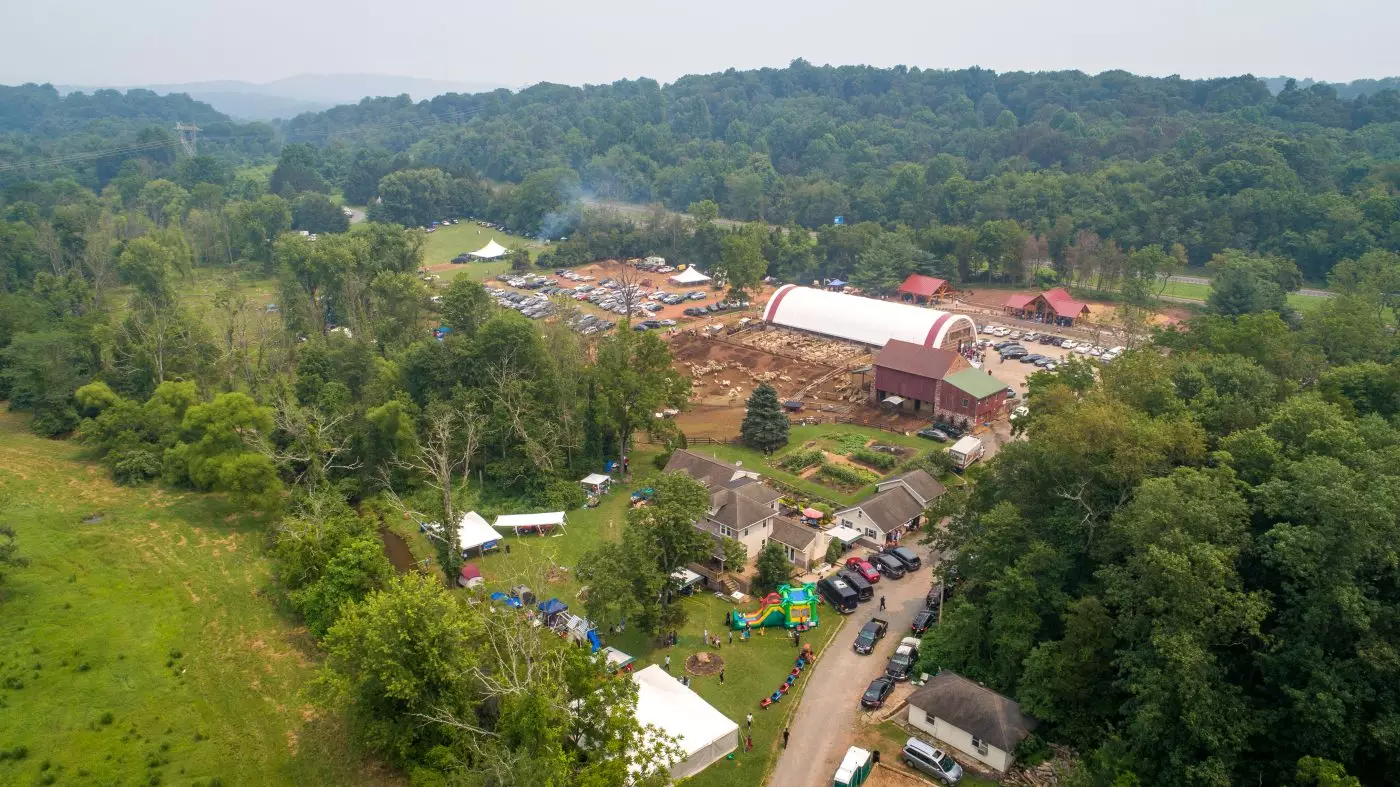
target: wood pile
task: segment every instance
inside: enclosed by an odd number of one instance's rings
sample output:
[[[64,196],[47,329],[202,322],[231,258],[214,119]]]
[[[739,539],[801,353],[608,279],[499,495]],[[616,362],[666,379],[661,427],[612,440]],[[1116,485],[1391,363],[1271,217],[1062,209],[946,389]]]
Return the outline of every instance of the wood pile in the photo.
[[[1019,769],[1002,780],[1002,785],[1013,785],[1017,787],[1056,787],[1064,783],[1064,776],[1069,773],[1073,762],[1073,753],[1064,747],[1052,746],[1052,758],[1031,768]]]

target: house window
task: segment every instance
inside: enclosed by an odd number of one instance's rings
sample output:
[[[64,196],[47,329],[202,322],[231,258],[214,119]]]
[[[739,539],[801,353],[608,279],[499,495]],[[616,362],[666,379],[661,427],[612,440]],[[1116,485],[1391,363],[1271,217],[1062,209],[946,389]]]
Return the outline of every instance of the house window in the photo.
[[[878,538],[877,532],[872,528],[865,528],[864,533],[867,537],[873,538]]]
[[[962,407],[967,408],[970,404],[969,399],[963,397],[962,402]]]
[[[744,528],[741,533],[741,536],[745,537],[747,536],[749,532],[749,528]]]
[[[988,746],[987,742],[974,736],[970,736],[972,745],[973,745],[979,754],[984,756],[988,754]]]
[[[732,538],[736,535],[733,529],[727,526],[722,525],[720,529],[723,536]]]
[[[785,546],[785,551],[789,562],[793,563],[797,563],[797,552],[793,548],[789,546]]]

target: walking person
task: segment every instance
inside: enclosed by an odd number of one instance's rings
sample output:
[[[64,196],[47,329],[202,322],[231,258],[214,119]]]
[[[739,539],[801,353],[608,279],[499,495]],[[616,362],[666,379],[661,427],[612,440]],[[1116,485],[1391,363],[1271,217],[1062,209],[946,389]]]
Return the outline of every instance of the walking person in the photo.
[[[724,685],[725,682],[725,671],[723,667],[719,673],[719,682]]]
[[[886,598],[882,595],[879,600],[879,611],[885,611],[886,607]]]
[[[782,734],[783,742],[783,748],[786,749],[788,744],[789,736],[789,728],[785,727]]]
[[[752,734],[746,736],[745,752],[751,752],[753,747]]]
[[[752,729],[753,717],[752,712],[748,712],[746,719],[747,729],[750,730]]]
[[[671,666],[671,658],[670,654],[666,654],[664,661],[664,669],[669,673]]]
[[[707,645],[711,642],[708,634],[708,630],[706,627],[703,631],[703,639]]]
[[[728,632],[728,644],[733,645],[733,631],[731,628]]]

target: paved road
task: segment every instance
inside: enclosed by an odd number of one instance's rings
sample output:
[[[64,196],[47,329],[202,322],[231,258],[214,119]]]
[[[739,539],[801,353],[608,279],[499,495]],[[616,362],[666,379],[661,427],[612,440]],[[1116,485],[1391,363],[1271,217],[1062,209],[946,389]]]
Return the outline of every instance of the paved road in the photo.
[[[932,560],[926,547],[905,543],[923,557],[924,566],[918,571],[899,580],[884,578],[875,586],[876,599],[860,605],[829,646],[812,673],[791,727],[789,747],[781,753],[778,764],[768,784],[772,787],[808,787],[829,783],[847,749],[854,741],[855,729],[861,714],[860,698],[870,681],[881,675],[900,638],[906,635],[916,613],[921,609],[931,582]],[[857,655],[852,648],[856,635],[866,620],[876,615],[889,621],[889,631],[871,655]],[[884,593],[888,609],[883,614],[878,611],[878,597]]]

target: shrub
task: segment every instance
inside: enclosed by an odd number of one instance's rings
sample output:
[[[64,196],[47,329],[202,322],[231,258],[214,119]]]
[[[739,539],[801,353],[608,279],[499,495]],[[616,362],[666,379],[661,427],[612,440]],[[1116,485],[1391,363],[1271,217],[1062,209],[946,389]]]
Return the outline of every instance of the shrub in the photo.
[[[135,448],[135,449],[115,451],[108,455],[107,460],[111,465],[114,479],[118,484],[130,486],[137,485],[160,475],[162,468],[162,459],[156,451],[145,448]]]
[[[844,465],[827,462],[823,464],[819,474],[824,477],[839,484],[854,487],[860,487],[877,481],[879,477],[875,474],[869,471]]]
[[[892,470],[898,463],[898,458],[893,455],[876,451],[863,447],[846,454],[852,459],[884,471]]]
[[[824,452],[819,448],[797,450],[782,458],[778,463],[779,467],[790,472],[799,472],[809,467],[823,462],[825,458]]]

